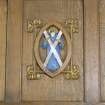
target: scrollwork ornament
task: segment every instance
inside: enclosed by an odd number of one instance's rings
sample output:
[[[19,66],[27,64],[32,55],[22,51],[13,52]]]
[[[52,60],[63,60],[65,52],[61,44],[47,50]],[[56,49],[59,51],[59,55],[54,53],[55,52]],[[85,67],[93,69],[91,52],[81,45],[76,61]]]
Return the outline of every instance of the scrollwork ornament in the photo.
[[[33,65],[28,65],[27,68],[27,75],[26,73],[27,80],[37,80],[41,79],[41,74],[36,72],[35,71]]]
[[[67,30],[70,34],[70,36],[65,34],[67,32],[64,32],[64,34],[67,38],[69,36],[71,40],[69,42],[67,39],[68,43],[71,42],[71,44],[67,44],[70,45],[71,45],[71,47],[69,51],[69,54],[71,50],[71,63],[70,66],[66,67],[68,68],[63,71],[60,72],[63,73],[65,78],[65,79],[70,80],[75,80],[79,79],[80,75],[79,65],[78,67],[78,65],[74,65],[72,62],[73,62],[72,59],[73,61],[72,57],[72,40],[73,42],[72,38],[73,39],[72,37],[74,33],[78,33],[79,32],[79,28],[78,19],[70,18],[68,19],[64,22],[63,23]],[[38,34],[42,28],[43,30],[41,31],[45,31],[46,27],[48,28],[50,26],[54,24],[54,23],[48,24],[47,24],[40,19],[36,19],[36,18],[32,20],[29,20],[27,23],[27,31],[28,33],[32,33],[34,34],[34,38],[33,39],[35,40],[37,38]],[[55,74],[54,76],[50,73],[48,72],[50,71],[42,71],[37,68],[35,69],[33,65],[34,65],[35,64],[29,65],[28,64],[26,73],[27,80],[40,80],[42,78],[42,74],[46,74],[44,73],[51,75],[49,76],[53,77],[58,74]],[[39,56],[35,56],[35,62],[33,63],[36,63],[36,58]],[[45,39],[48,41],[49,39],[49,37]],[[58,26],[60,25],[56,23],[55,24],[57,26]],[[36,46],[35,49],[36,47],[35,52],[37,48],[38,49]],[[41,36],[41,32],[39,35]],[[60,43],[60,39],[58,42]],[[36,42],[35,45],[37,46]],[[42,65],[41,67],[43,68]],[[44,27],[45,25],[45,29]]]
[[[37,29],[37,31],[41,29],[45,24],[42,20],[34,18],[36,19],[32,20],[28,20],[27,25],[27,32],[30,33],[34,32],[35,30],[35,33]]]
[[[70,80],[75,80],[79,79],[80,75],[79,66],[77,65],[72,65],[72,69],[69,65],[65,73],[64,74],[65,79]]]
[[[74,18],[70,18],[66,20],[65,21],[65,25],[67,29],[70,34],[73,33],[78,33],[79,31],[79,26],[78,19]]]

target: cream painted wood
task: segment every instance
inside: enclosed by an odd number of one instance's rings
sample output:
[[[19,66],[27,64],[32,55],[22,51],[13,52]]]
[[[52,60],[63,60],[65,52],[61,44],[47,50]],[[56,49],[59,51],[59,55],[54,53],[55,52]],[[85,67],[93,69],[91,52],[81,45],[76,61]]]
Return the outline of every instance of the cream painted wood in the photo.
[[[7,14],[7,4],[6,0],[0,0],[0,101],[3,101],[4,100],[5,90],[5,61],[6,47],[6,24],[7,20],[6,22]]]
[[[23,16],[22,9],[23,7],[22,0],[8,0],[8,14],[7,31],[7,49],[6,66],[6,102],[19,102],[21,99],[21,70],[22,72],[21,68],[22,50],[22,14]]]

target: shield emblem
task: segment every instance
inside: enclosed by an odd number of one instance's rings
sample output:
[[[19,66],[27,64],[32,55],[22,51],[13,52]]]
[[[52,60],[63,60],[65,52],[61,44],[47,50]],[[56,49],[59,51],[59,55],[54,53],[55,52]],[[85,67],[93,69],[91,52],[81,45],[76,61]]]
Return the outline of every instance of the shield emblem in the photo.
[[[40,31],[36,38],[34,46],[34,52],[36,60],[41,68],[48,76],[53,77],[57,75],[63,71],[65,69],[69,62],[71,57],[71,43],[70,36],[63,27],[59,24],[55,22],[52,22],[48,24],[43,27]]]

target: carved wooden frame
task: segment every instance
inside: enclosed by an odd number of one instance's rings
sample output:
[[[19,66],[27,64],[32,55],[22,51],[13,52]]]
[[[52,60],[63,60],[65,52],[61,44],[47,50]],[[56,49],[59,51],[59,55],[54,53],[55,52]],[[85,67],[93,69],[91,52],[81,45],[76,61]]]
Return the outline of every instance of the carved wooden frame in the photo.
[[[38,34],[36,39],[34,43],[34,50],[36,53],[35,52],[35,57],[38,63],[41,68],[48,76],[53,77],[57,75],[65,69],[65,68],[68,64],[70,60],[71,56],[71,41],[69,36],[70,36],[61,25],[62,24],[60,24],[56,22],[48,22],[48,24],[47,24],[42,28]],[[39,43],[41,36],[45,29],[49,27],[49,26],[53,25],[54,25],[61,29],[64,34],[63,34],[65,37],[67,44],[67,55],[62,67],[58,70],[53,73],[51,72],[46,68],[44,66],[40,58],[39,52],[39,48],[37,47],[39,47]]]

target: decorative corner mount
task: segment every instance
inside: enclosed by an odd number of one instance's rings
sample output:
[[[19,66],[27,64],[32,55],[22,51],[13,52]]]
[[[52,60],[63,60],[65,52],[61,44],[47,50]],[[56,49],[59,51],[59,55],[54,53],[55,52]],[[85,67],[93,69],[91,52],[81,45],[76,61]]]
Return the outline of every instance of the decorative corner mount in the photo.
[[[41,79],[41,74],[40,73],[36,73],[34,70],[34,69],[33,65],[28,65],[27,68],[27,75],[26,73],[27,80],[37,80]]]
[[[65,23],[66,27],[68,28],[70,33],[78,33],[79,31],[79,26],[78,19],[76,18],[70,18],[66,20]]]
[[[64,74],[65,79],[70,80],[75,80],[79,79],[80,75],[79,66],[77,65],[71,65],[73,66],[68,66],[68,67],[65,73]]]
[[[35,20],[28,20],[27,25],[27,31],[28,33],[32,33],[34,30],[35,29],[41,29],[39,28],[43,27],[44,23],[43,24],[42,20],[38,19],[33,19]]]

